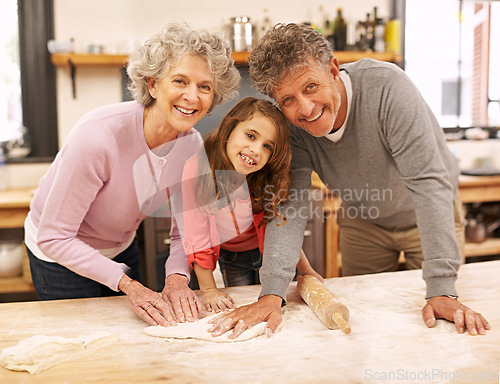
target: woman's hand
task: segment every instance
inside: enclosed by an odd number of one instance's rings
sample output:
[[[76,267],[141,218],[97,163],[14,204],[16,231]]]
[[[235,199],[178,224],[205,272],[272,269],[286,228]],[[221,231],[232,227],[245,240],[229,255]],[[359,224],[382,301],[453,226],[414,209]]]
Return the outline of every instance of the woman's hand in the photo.
[[[174,314],[171,305],[163,300],[159,293],[155,292],[144,286],[139,282],[130,278],[126,275],[124,275],[118,285],[119,289],[126,294],[132,309],[137,315],[147,323],[151,325],[160,325],[166,327],[172,325],[176,325]]]
[[[202,293],[202,300],[206,310],[210,312],[214,311],[216,313],[230,309],[234,309],[235,307],[234,303],[232,299],[228,294],[217,289],[213,288],[214,289],[209,289]]]
[[[170,303],[178,322],[193,321],[198,320],[203,311],[203,307],[201,301],[193,291],[188,286],[188,280],[186,276],[178,274],[172,274],[167,277],[165,286],[162,293],[162,296],[165,301]]]

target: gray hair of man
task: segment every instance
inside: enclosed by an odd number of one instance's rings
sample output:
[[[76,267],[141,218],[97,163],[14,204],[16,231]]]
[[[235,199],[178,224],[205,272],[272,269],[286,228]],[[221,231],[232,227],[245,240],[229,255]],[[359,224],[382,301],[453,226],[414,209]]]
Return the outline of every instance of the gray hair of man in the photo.
[[[262,38],[258,46],[254,48],[249,58],[249,65],[250,75],[257,89],[266,96],[273,97],[274,92],[284,78],[296,70],[312,64],[316,62],[327,70],[330,60],[333,56],[332,45],[315,30],[307,25],[291,23],[287,24],[281,23],[269,28]]]
[[[149,93],[147,81],[148,78],[161,79],[167,75],[172,67],[176,65],[185,55],[192,55],[200,57],[206,61],[213,76],[214,88],[214,97],[208,112],[212,111],[214,107],[238,96],[237,90],[240,80],[240,75],[231,57],[231,49],[228,42],[223,36],[216,33],[209,33],[203,30],[194,30],[184,23],[176,23],[167,24],[160,32],[149,39],[129,57],[127,72],[129,79],[128,90],[135,100],[147,107],[153,104],[155,100]]]

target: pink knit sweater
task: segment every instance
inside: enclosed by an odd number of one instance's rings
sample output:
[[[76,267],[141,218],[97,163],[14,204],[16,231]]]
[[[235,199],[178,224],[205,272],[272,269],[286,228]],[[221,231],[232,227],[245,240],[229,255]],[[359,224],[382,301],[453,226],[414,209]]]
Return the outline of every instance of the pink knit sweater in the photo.
[[[193,129],[179,135],[173,146],[151,150],[147,146],[143,132],[143,106],[136,102],[125,102],[96,109],[83,117],[72,130],[47,173],[41,180],[37,191],[32,201],[26,223],[26,244],[39,259],[56,262],[83,276],[90,278],[116,290],[120,279],[127,267],[111,259],[128,246],[142,220],[149,215],[168,215],[168,209],[164,209],[166,198],[164,192],[168,186],[172,201],[176,199],[184,162],[200,149],[202,141],[198,133]],[[186,273],[186,261],[179,258],[180,264],[175,267],[175,260],[171,260],[174,266],[170,269]],[[175,224],[172,230],[173,237],[178,236]],[[176,241],[175,247],[182,246],[182,242]]]

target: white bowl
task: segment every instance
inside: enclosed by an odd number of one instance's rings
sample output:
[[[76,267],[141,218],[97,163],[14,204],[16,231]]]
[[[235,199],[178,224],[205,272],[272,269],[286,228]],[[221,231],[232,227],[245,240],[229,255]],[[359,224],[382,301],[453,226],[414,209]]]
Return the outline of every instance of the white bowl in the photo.
[[[20,276],[22,273],[23,259],[24,253],[22,244],[11,242],[0,242],[0,277],[13,277]]]

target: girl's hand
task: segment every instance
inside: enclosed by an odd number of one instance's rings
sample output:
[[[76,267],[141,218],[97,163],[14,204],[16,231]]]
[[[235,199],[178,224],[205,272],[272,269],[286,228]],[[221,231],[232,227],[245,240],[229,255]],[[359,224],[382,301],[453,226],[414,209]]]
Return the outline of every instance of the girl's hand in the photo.
[[[324,278],[311,267],[312,268],[298,269],[298,274],[303,276],[308,275],[314,276],[315,277],[323,283],[324,283]]]
[[[210,312],[215,311],[215,313],[220,313],[218,312],[224,311],[228,309],[234,309],[235,307],[234,303],[231,297],[227,294],[215,288],[210,288],[212,289],[208,289],[202,293],[202,300],[205,307],[206,311]]]
[[[323,283],[324,281],[323,277],[317,272],[314,269],[310,264],[303,250],[301,250],[301,254],[299,260],[297,264],[297,268],[298,274],[303,276],[308,275],[315,277]]]

